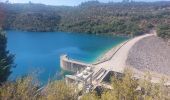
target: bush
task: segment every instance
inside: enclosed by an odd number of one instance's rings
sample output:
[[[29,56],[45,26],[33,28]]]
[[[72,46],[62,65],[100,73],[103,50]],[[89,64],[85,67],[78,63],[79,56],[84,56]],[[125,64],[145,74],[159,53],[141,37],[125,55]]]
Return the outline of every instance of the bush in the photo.
[[[158,35],[159,36],[165,39],[170,39],[170,24],[160,24],[162,25],[158,25],[157,29]]]
[[[26,78],[21,78],[16,80],[16,82],[7,82],[3,84],[0,88],[0,99],[3,100],[77,100],[77,94],[76,89],[71,86],[65,84],[65,82],[61,81],[57,81],[48,83],[48,84],[41,88],[40,89],[40,85],[38,81],[32,77],[24,77]]]
[[[0,89],[0,98],[3,100],[36,100],[38,97],[38,95],[35,95],[38,93],[37,89],[38,91],[38,86],[40,86],[36,83],[38,82],[33,81],[33,78],[31,77],[24,77],[26,78],[19,79],[15,82],[7,82],[2,85]]]
[[[55,99],[60,100],[77,100],[77,94],[76,89],[72,86],[66,85],[66,83],[62,81],[54,81],[56,82],[52,82],[48,84],[47,85],[44,89],[43,91],[43,95],[44,93],[43,98],[46,100],[57,100]]]

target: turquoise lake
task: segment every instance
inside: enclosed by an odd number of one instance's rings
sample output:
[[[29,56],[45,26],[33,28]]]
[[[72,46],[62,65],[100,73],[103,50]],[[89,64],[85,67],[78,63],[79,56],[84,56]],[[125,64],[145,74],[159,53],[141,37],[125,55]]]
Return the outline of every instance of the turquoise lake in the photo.
[[[13,71],[9,79],[12,80],[18,77],[20,77],[29,74],[36,74],[41,82],[46,82],[50,79],[60,79],[64,76],[61,72],[59,61],[60,55],[65,54],[74,59],[80,60],[84,62],[91,63],[93,62],[99,57],[113,47],[117,45],[126,40],[127,40],[127,37],[110,36],[100,35],[92,35],[79,33],[75,33],[53,32],[27,32],[11,31],[7,31],[8,44],[7,45],[8,49],[11,53],[15,55],[15,58],[14,63],[16,64],[16,68],[13,68],[12,71]]]

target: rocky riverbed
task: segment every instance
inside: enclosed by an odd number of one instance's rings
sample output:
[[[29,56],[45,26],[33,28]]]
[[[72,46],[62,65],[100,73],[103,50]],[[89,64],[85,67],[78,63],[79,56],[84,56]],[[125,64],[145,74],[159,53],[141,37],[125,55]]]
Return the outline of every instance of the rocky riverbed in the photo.
[[[162,39],[158,37],[154,36],[148,36],[150,37],[146,37],[140,40],[130,49],[126,62],[128,66],[131,66],[139,70],[143,71],[148,70],[159,73],[163,74],[170,75],[170,43],[169,43]]]

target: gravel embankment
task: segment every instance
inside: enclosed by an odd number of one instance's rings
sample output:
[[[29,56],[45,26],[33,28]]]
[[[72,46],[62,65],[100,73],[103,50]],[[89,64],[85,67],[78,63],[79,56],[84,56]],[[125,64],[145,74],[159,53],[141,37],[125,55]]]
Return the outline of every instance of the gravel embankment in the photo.
[[[127,65],[131,66],[137,69],[142,71],[149,70],[155,72],[162,73],[160,74],[165,74],[169,76],[170,74],[170,43],[166,42],[162,39],[158,37],[154,36],[148,36],[150,37],[146,37],[140,40],[130,49],[127,60],[126,61]]]

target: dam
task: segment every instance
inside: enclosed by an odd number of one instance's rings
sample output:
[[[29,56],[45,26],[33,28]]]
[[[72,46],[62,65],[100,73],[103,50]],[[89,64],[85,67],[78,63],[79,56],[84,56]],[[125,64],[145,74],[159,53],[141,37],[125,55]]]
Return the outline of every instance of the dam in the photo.
[[[114,56],[128,41],[125,41],[125,42],[121,44],[115,48],[109,51],[105,56],[105,57],[96,62],[91,64],[85,63],[84,62],[72,59],[71,59],[66,55],[61,55],[60,58],[60,64],[61,68],[67,71],[70,71],[76,73],[73,75],[66,75],[65,78],[66,82],[69,83],[74,83],[78,84],[79,87],[84,90],[89,90],[94,89],[98,86],[102,86],[106,88],[111,88],[111,87],[103,82],[105,79],[105,81],[110,79],[110,75],[118,76],[122,76],[123,72],[122,74],[123,71],[116,70],[106,67],[109,65],[102,65],[104,64],[111,60]]]
[[[60,60],[60,64],[63,69],[74,72],[76,73],[73,75],[66,75],[66,77],[65,79],[67,83],[75,83],[81,89],[86,91],[87,92],[93,90],[97,87],[100,86],[111,89],[112,88],[109,84],[108,86],[107,82],[110,78],[110,76],[122,77],[124,74],[124,70],[127,68],[129,68],[129,66],[127,66],[126,61],[130,50],[133,46],[135,43],[144,38],[155,35],[153,34],[144,34],[146,35],[139,36],[124,42],[115,48],[111,50],[105,55],[104,54],[104,58],[100,60],[95,63],[91,64],[83,63],[83,62],[71,59],[66,55],[62,55]],[[136,79],[142,79],[145,73],[139,71],[135,69],[133,69],[134,73],[133,72],[133,77]],[[152,76],[152,80],[150,80],[154,83],[156,83],[160,81],[160,78]],[[170,84],[169,80],[166,84],[169,86]]]
[[[97,65],[101,63],[95,64],[97,63],[93,64],[89,64],[78,61],[71,59],[66,55],[62,55],[60,58],[60,65],[62,69],[76,73],[73,75],[66,75],[65,78],[66,83],[76,83],[79,87],[79,89],[83,90],[87,90],[89,91],[94,89],[99,86],[103,86],[103,87],[111,89],[109,88],[112,88],[108,85],[102,82],[105,80],[107,82],[110,77],[110,75],[122,76],[120,75],[124,74],[116,71],[114,71],[110,69],[105,69],[104,67],[100,68],[96,68],[96,64]]]

